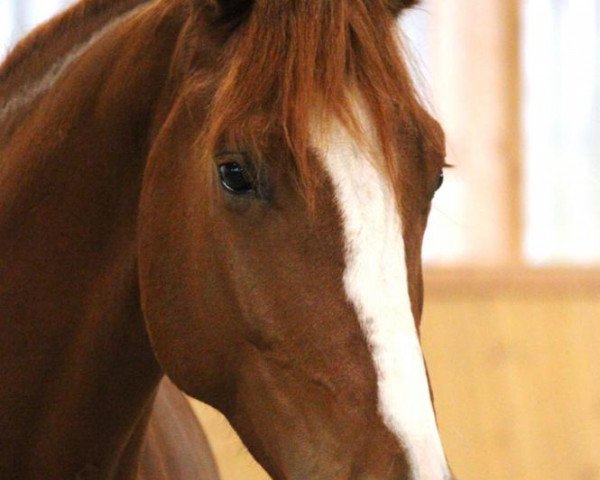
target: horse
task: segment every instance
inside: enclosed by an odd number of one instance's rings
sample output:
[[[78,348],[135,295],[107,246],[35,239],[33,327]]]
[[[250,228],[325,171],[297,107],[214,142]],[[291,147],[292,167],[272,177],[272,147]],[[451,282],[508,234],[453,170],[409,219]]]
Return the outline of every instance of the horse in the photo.
[[[423,298],[421,246],[432,198],[442,182],[445,163],[443,131],[416,95],[396,26],[398,17],[417,2],[404,0],[81,0],[19,42],[0,67],[0,479],[218,479],[218,473],[205,439],[183,393],[221,410],[251,453],[274,479],[448,480],[453,478],[440,438],[419,333]]]

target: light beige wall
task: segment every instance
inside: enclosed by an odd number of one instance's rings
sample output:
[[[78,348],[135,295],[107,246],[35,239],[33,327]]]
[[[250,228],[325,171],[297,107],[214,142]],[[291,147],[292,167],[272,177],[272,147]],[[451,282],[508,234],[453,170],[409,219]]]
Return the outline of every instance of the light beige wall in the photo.
[[[423,341],[432,379],[441,431],[450,461],[461,480],[600,480],[600,291],[597,276],[579,281],[577,276],[555,272],[521,276],[509,272],[499,276],[452,272],[442,275],[429,275],[429,293],[426,304],[423,329]],[[254,465],[223,419],[201,406],[198,412],[211,437],[225,480],[256,480],[269,478]]]
[[[427,304],[423,337],[435,392],[440,425],[449,457],[460,478],[466,480],[600,480],[600,290],[597,277],[565,280],[569,273],[553,272],[519,278],[518,271],[499,279],[480,279],[470,285],[461,280],[461,273],[456,273],[453,287],[451,274],[438,279]]]

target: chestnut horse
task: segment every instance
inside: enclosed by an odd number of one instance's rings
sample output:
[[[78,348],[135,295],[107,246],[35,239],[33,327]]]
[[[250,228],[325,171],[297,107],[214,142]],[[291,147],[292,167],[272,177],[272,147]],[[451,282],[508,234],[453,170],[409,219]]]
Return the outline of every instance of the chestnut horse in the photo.
[[[180,390],[223,411],[252,454],[275,479],[380,479],[447,480],[452,478],[441,444],[418,334],[422,306],[421,245],[432,198],[444,176],[443,133],[415,97],[396,33],[396,17],[414,1],[403,0],[83,0],[24,39],[4,61],[0,76],[0,479],[212,479],[218,476],[205,440]]]

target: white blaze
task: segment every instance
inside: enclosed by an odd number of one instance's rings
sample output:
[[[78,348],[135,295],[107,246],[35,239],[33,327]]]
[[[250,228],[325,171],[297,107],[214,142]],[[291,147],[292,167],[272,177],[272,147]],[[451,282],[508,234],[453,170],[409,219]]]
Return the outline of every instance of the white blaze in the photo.
[[[366,154],[339,123],[330,126],[328,134],[317,141],[325,168],[333,184],[338,207],[342,215],[346,246],[344,284],[347,295],[354,307],[371,350],[378,377],[379,413],[388,429],[396,436],[407,451],[415,480],[445,480],[450,478],[449,472],[437,427],[428,385],[424,360],[411,308],[401,220],[389,181],[373,165]]]

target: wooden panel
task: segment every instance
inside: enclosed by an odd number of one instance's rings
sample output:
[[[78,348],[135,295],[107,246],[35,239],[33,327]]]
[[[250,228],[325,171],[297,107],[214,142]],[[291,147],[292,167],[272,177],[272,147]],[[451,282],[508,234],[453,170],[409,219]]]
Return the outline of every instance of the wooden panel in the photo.
[[[561,289],[559,271],[553,280],[530,272],[521,277],[512,271],[476,289],[476,277],[470,279],[463,272],[462,276],[429,275],[430,293],[427,298],[423,328],[423,341],[435,393],[440,427],[450,462],[460,480],[600,480],[600,289],[580,288],[574,274],[565,274],[566,282]],[[263,480],[268,478],[253,462],[233,434],[225,421],[203,407],[198,410],[216,449],[224,480]],[[583,280],[595,281],[597,275],[589,273]]]
[[[600,293],[590,291],[579,296],[566,288],[562,293],[553,289],[548,292],[510,289],[472,292],[450,288],[448,294],[430,298],[426,310],[423,338],[435,392],[440,425],[449,458],[460,479],[594,480],[600,477]]]

